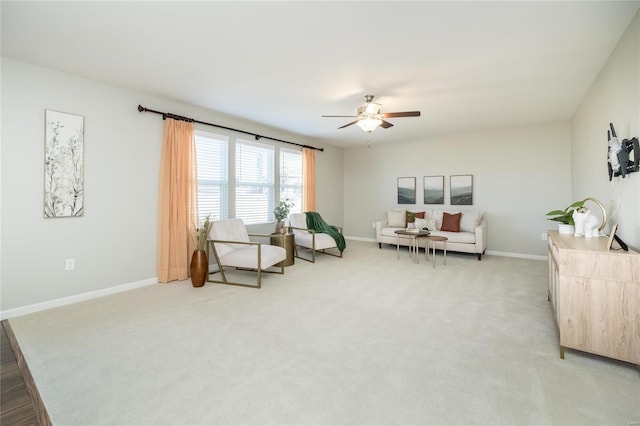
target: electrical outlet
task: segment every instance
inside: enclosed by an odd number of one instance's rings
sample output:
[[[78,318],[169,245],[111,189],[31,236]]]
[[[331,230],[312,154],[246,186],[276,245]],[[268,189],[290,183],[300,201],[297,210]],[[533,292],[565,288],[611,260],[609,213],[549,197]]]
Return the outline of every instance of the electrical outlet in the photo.
[[[65,268],[67,271],[74,270],[75,268],[75,259],[67,259],[65,264]]]
[[[547,239],[547,233],[545,232],[544,231],[541,235],[541,240],[546,241]]]

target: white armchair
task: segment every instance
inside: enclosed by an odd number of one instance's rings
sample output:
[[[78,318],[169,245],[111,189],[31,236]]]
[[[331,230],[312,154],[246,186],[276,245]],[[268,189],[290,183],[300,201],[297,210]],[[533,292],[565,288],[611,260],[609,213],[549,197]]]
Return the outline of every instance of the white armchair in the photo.
[[[323,233],[317,233],[313,230],[307,228],[306,213],[294,213],[289,216],[290,226],[295,237],[295,257],[315,263],[315,255],[316,251],[331,255],[342,258],[342,252],[338,250],[337,243],[330,235]],[[311,251],[311,260],[298,255],[298,247],[302,247]],[[334,249],[338,251],[338,254],[325,251],[328,249]],[[342,229],[337,227],[341,234]]]
[[[210,253],[212,251],[219,269],[209,274],[220,273],[222,280],[206,279],[209,282],[257,288],[261,288],[261,273],[266,272],[284,274],[284,267],[279,265],[279,270],[266,270],[286,259],[286,252],[284,248],[250,240],[250,236],[255,237],[270,237],[269,235],[253,234],[248,234],[246,227],[241,219],[228,219],[213,222],[207,246],[207,253],[211,260]],[[247,270],[257,272],[257,285],[229,281],[225,272],[225,267],[231,267],[237,270]]]

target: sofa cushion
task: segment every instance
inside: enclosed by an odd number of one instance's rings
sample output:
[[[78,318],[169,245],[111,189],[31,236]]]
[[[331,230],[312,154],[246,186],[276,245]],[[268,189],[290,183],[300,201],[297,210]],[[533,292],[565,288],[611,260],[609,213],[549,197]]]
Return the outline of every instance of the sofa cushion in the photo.
[[[406,210],[402,209],[403,210],[388,210],[387,215],[388,226],[393,227],[399,227],[404,228],[406,225]]]
[[[434,231],[430,235],[437,236],[443,236],[448,238],[447,243],[452,243],[475,244],[476,242],[476,237],[475,233],[463,232]]]
[[[443,236],[448,238],[448,243],[456,243],[475,244],[476,240],[476,236],[475,233],[463,232],[459,232],[437,231],[431,231],[431,235],[438,236]],[[380,236],[385,237],[393,237],[393,245],[397,241],[399,241],[400,245],[407,245],[406,240],[407,242],[408,237],[402,236],[396,241],[397,235],[395,232],[396,231],[403,228],[393,227],[386,227],[381,229]]]
[[[405,228],[397,227],[386,227],[381,229],[380,235],[382,236],[391,237],[397,237],[397,235],[395,231],[404,229]]]
[[[464,211],[460,220],[460,231],[469,232],[475,232],[475,228],[479,225],[482,218],[482,211]]]
[[[443,211],[442,225],[440,229],[441,231],[460,232],[460,225],[461,213],[451,214]]]
[[[443,211],[441,210],[433,210],[430,214],[429,219],[435,220],[435,224],[434,229],[440,230],[439,229],[441,228],[442,224],[442,219]]]

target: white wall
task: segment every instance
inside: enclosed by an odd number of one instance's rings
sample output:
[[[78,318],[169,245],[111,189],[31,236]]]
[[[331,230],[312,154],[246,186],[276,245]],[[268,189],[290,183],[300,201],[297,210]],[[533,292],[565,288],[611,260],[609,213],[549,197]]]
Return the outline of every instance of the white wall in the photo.
[[[423,176],[445,175],[445,208],[449,208],[449,175],[473,174],[473,208],[483,210],[488,223],[488,251],[524,255],[542,256],[546,254],[546,242],[541,240],[541,233],[555,226],[543,216],[548,211],[565,205],[570,196],[570,130],[568,121],[542,125],[494,130],[436,137],[410,143],[365,146],[345,150],[344,164],[345,194],[345,234],[365,238],[375,238],[372,222],[384,218],[387,210],[396,207],[396,182],[398,177],[417,177],[417,206],[403,206],[415,211],[431,207],[422,205]]]
[[[319,142],[191,106],[106,85],[2,57],[2,83],[1,222],[1,310],[5,311],[127,284],[151,280],[156,276],[157,195],[163,124],[160,115],[137,112],[137,104],[161,111],[166,111],[286,140],[325,148],[325,152],[317,152],[318,210],[323,211],[333,223],[342,224],[342,150]],[[44,112],[46,108],[85,116],[85,215],[80,218],[43,219],[43,200]],[[65,261],[74,257],[76,267],[74,271],[65,271]]]
[[[572,199],[576,200],[588,197],[594,197],[602,201],[611,217],[606,230],[607,233],[614,222],[619,224],[618,235],[628,244],[636,249],[640,249],[640,172],[628,175],[624,178],[618,177],[609,182],[607,167],[607,131],[611,121],[615,126],[619,139],[640,137],[640,11],[629,25],[572,119],[572,156],[573,160],[572,177]]]

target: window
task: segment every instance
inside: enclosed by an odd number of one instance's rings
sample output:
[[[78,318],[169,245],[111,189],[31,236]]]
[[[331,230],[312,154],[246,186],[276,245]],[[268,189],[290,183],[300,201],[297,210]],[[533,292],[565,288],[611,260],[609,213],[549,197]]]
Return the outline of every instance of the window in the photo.
[[[212,220],[228,219],[228,140],[225,136],[195,134],[198,180],[198,209],[199,223],[202,223],[208,214]]]
[[[199,220],[201,224],[208,214],[212,220],[226,219],[230,217],[241,218],[247,225],[275,222],[273,210],[280,201],[288,200],[293,205],[291,213],[303,212],[302,199],[303,184],[302,161],[302,152],[298,149],[222,135],[214,134],[198,130],[195,135],[198,175]]]
[[[297,151],[281,148],[280,151],[280,201],[288,200],[294,205],[291,209],[291,213],[295,213],[302,212],[302,191],[303,187],[302,164],[302,155],[301,151]]]
[[[242,140],[237,140],[236,145],[236,159],[235,163],[236,169],[235,208],[235,216],[242,219],[247,224],[264,223],[274,221],[273,210],[275,206],[274,163],[274,146]]]

